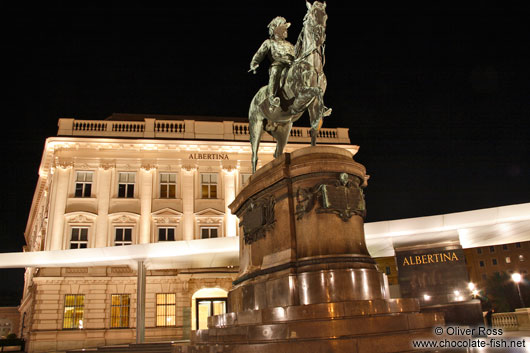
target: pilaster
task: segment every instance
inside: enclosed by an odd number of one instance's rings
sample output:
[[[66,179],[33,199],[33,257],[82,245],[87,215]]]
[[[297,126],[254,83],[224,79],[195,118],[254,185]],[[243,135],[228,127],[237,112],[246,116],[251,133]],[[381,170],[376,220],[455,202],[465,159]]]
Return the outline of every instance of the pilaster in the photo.
[[[108,228],[108,217],[111,189],[111,170],[108,168],[101,167],[98,172],[97,187],[98,215],[96,221],[96,228],[94,233],[95,239],[95,247],[103,247],[107,246]]]
[[[224,199],[225,205],[225,217],[224,221],[225,227],[225,236],[230,237],[237,235],[237,217],[231,213],[229,206],[235,199],[235,176],[236,170],[233,168],[227,168],[223,170]]]
[[[140,190],[140,208],[141,212],[140,221],[140,226],[138,240],[138,244],[145,244],[150,242],[150,229],[151,217],[152,205],[153,183],[153,175],[155,169],[148,166],[143,166],[140,170],[140,176],[139,180]]]
[[[60,250],[63,248],[64,224],[64,217],[66,204],[68,193],[68,184],[72,167],[70,166],[59,166],[55,168],[55,172],[53,176],[53,180],[52,201],[50,209],[53,210],[52,217],[50,224],[50,228],[48,232],[47,231],[48,237],[45,244],[46,250]]]
[[[181,173],[182,187],[182,205],[183,213],[182,218],[183,240],[193,240],[194,236],[194,189],[194,180],[195,168],[183,168]]]

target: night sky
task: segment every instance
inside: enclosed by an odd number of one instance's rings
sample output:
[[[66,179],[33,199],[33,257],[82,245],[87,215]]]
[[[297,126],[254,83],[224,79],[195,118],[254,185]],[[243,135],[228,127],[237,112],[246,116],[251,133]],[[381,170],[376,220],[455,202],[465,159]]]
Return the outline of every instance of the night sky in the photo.
[[[355,160],[365,165],[371,177],[366,193],[369,222],[432,215],[519,203],[530,202],[530,91],[529,58],[524,55],[530,42],[527,12],[516,8],[448,8],[362,7],[350,1],[328,1],[328,19],[325,70],[328,80],[325,104],[333,108],[333,115],[324,121],[324,127],[349,127],[351,143],[361,146]],[[172,8],[22,8],[5,11],[7,21],[2,24],[4,88],[7,92],[2,144],[4,175],[1,192],[0,252],[20,251],[24,243],[23,235],[37,179],[37,173],[45,138],[56,135],[58,118],[103,119],[114,113],[235,116],[245,118],[252,95],[268,80],[268,62],[263,62],[257,75],[247,73],[251,57],[268,34],[266,26],[274,16],[281,15],[292,23],[288,39],[294,43],[301,28],[306,9],[304,0],[248,2],[242,7],[239,2],[207,1],[180,2]],[[21,271],[0,271],[0,287],[9,292],[12,283],[22,283]],[[309,126],[306,115],[296,126]]]

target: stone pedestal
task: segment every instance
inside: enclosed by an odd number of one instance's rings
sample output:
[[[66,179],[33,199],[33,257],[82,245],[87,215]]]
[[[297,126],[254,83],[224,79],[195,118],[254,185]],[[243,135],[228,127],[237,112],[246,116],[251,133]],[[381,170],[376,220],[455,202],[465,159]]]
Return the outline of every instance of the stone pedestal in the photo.
[[[217,352],[350,352],[394,352],[412,350],[410,342],[413,337],[432,336],[432,327],[443,324],[443,315],[436,313],[419,313],[419,303],[414,299],[389,299],[382,276],[366,249],[363,224],[365,205],[362,189],[368,184],[365,167],[354,161],[350,152],[341,148],[319,146],[306,148],[285,154],[258,170],[229,207],[240,220],[240,272],[228,297],[228,314],[209,317],[209,329],[196,331],[192,336],[193,346],[179,348],[184,352],[207,352],[214,345]]]

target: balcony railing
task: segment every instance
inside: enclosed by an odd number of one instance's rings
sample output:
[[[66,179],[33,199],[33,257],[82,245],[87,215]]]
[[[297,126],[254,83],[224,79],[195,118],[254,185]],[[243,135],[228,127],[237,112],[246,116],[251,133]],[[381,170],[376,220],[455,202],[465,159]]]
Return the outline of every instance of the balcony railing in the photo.
[[[137,138],[191,139],[235,140],[248,141],[250,137],[249,123],[232,121],[172,120],[163,120],[151,118],[146,118],[142,121],[115,121],[111,120],[99,121],[62,118],[59,122],[58,136],[130,137]],[[321,128],[318,137],[319,143],[350,144],[347,128]],[[297,142],[310,143],[310,127],[292,127],[289,142]],[[272,137],[267,133],[263,133],[262,141],[273,141]]]

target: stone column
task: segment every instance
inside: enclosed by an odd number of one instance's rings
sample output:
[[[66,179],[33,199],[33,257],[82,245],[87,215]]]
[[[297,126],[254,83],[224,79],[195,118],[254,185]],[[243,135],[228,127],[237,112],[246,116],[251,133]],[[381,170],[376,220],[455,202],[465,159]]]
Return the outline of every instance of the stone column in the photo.
[[[194,172],[195,170],[191,168],[187,169],[183,168],[181,173],[182,177],[182,200],[183,214],[182,218],[183,240],[193,240],[195,231],[194,220],[194,201],[195,197],[194,178]]]
[[[94,233],[95,238],[94,247],[106,247],[108,243],[108,216],[111,193],[111,171],[109,168],[101,167],[99,168],[97,182],[97,204],[98,214],[96,220],[96,225]]]
[[[137,299],[136,322],[136,343],[143,343],[145,339],[145,312],[146,290],[146,269],[143,260],[138,261],[137,278]]]
[[[142,167],[140,170],[138,183],[140,188],[139,190],[140,194],[140,207],[141,211],[140,222],[140,226],[138,240],[138,244],[145,244],[150,242],[150,225],[151,221],[152,201],[153,177],[153,171],[155,170],[148,167]]]
[[[51,210],[53,210],[52,217],[49,223],[50,228],[47,233],[48,235],[45,245],[46,250],[61,250],[63,247],[64,225],[64,217],[68,192],[68,184],[70,176],[71,166],[63,167],[57,166],[53,176]]]
[[[236,171],[233,169],[223,169],[224,198],[225,204],[225,215],[224,219],[225,229],[225,236],[230,237],[237,235],[237,217],[231,213],[229,206],[235,198],[235,175]]]

